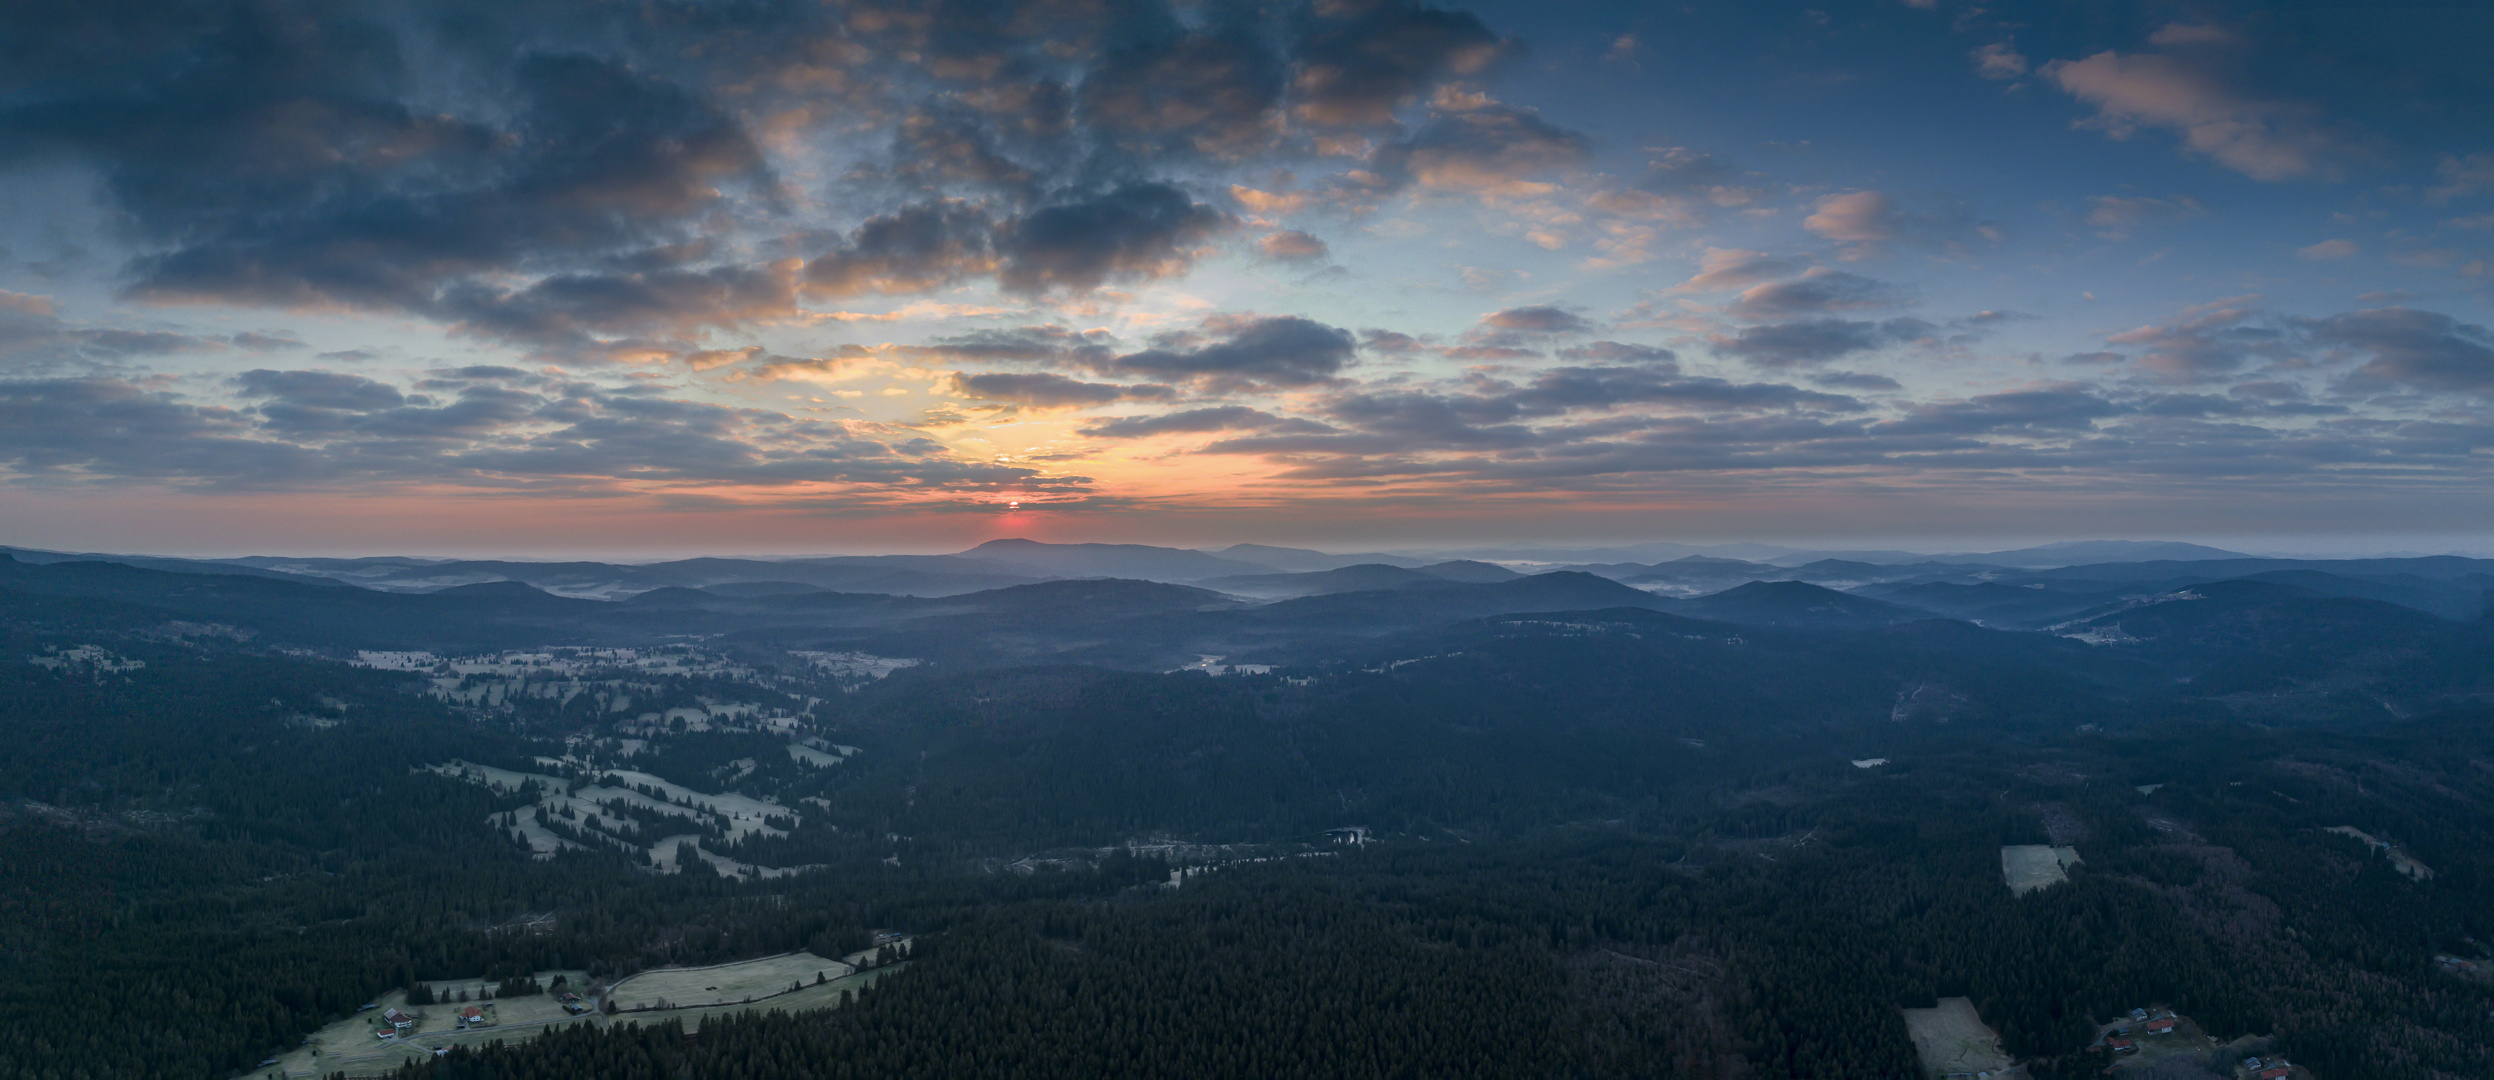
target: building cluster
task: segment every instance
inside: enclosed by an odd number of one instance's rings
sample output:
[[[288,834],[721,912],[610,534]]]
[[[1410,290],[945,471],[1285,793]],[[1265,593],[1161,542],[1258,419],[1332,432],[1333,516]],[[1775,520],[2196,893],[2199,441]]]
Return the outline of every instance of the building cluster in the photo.
[[[2138,1049],[2136,1039],[2141,1036],[2162,1036],[2174,1034],[2178,1030],[2180,1018],[2168,1008],[2135,1008],[2130,1011],[2127,1021],[2116,1023],[2105,1036],[2104,1045],[2117,1056],[2135,1054]]]
[[[2237,1076],[2253,1080],[2287,1080],[2296,1068],[2283,1056],[2255,1056],[2243,1059]]]

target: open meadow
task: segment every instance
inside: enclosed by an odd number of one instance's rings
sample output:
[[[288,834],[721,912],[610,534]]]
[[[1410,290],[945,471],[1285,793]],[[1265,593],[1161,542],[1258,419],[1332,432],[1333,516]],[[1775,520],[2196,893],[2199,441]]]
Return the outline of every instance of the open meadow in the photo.
[[[735,1003],[789,993],[792,985],[803,987],[849,975],[856,970],[848,963],[803,952],[699,968],[657,969],[626,978],[609,990],[606,999],[621,1011]]]
[[[2013,845],[2001,847],[2001,857],[2004,879],[2014,893],[2021,896],[2039,889],[2067,882],[2066,866],[2082,862],[2075,847],[2040,845]]]
[[[1901,1009],[1919,1058],[1931,1077],[1970,1076],[1984,1072],[1996,1077],[2008,1075],[2014,1063],[2001,1047],[1999,1035],[1982,1021],[1971,1001],[1962,997],[1940,999],[1933,1009]]]

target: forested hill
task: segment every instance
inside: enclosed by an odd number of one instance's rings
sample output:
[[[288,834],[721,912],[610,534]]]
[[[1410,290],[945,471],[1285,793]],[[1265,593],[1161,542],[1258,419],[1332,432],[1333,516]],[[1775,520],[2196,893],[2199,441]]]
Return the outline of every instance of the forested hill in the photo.
[[[16,871],[0,899],[0,1077],[234,1075],[393,988],[566,969],[602,981],[655,967],[864,948],[878,929],[915,935],[914,959],[851,1007],[682,1028],[636,1013],[599,1030],[452,1053],[416,1070],[445,1076],[1182,1075],[1891,1076],[1918,1069],[1898,1009],[1963,995],[2039,1078],[2097,1075],[2091,1020],[2164,1002],[2221,1036],[2263,1035],[2327,1078],[2494,1076],[2494,986],[2439,958],[2494,957],[2494,651],[2486,622],[2252,577],[2088,603],[2045,631],[1922,616],[1899,603],[1789,580],[1676,599],[1576,571],[1252,602],[1188,585],[1066,579],[934,599],[811,591],[666,589],[615,602],[562,597],[506,582],[406,595],[297,581],[66,563],[0,569],[0,862]],[[2004,880],[2003,845],[2075,846],[2067,881],[2021,897]]]

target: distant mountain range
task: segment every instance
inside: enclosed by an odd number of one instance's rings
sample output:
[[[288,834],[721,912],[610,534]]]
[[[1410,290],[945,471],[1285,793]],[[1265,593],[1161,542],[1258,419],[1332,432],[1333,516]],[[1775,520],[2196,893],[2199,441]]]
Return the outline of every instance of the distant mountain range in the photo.
[[[1733,623],[1788,626],[1870,626],[1941,617],[2006,628],[2039,628],[2143,597],[2215,581],[2250,580],[2313,597],[2368,600],[2459,622],[2482,619],[2494,588],[2494,561],[2456,557],[2312,560],[2261,558],[2193,544],[2091,540],[1980,554],[1890,558],[1887,552],[1803,553],[1780,549],[1767,561],[1697,553],[1650,561],[1610,557],[1683,548],[1667,544],[1568,552],[1605,558],[1569,563],[1333,554],[1307,549],[1238,545],[1216,551],[1123,544],[1057,544],[1005,538],[955,554],[762,559],[700,558],[651,563],[272,557],[193,559],[6,549],[19,578],[36,566],[109,564],[156,573],[260,580],[322,591],[440,595],[446,604],[407,610],[419,623],[465,603],[520,599],[636,602],[623,608],[517,605],[537,617],[608,624],[663,607],[714,632],[756,632],[773,622],[860,627],[934,626],[954,614],[981,619],[1025,610],[1022,587],[1108,579],[1183,587],[1188,611],[1236,608],[1223,624],[1241,632],[1235,641],[1195,625],[1208,652],[1289,637],[1300,631],[1363,634],[1444,618],[1634,606]],[[1078,620],[1140,615],[1133,607],[1074,604],[1058,614]],[[236,581],[210,593],[259,597]],[[57,580],[120,580],[84,570]],[[344,607],[365,611],[378,601],[339,599]],[[1175,608],[1155,600],[1154,618]]]
[[[1520,571],[1579,570],[1681,594],[1778,576],[1842,586],[1914,576],[1894,568],[1934,565],[2043,569],[2102,563],[2242,559],[2250,556],[2192,544],[2120,541],[2072,542],[1987,554],[1927,555],[1896,551],[1804,551],[1756,543],[1710,546],[1656,543],[1607,548],[1499,548],[1444,553],[1433,557],[1410,553],[1333,554],[1310,549],[1241,544],[1214,551],[1129,544],[1058,544],[1004,538],[952,555],[895,555],[792,558],[697,558],[650,563],[436,559],[397,556],[354,558],[260,556],[204,559],[0,548],[22,563],[98,560],[173,572],[243,574],[292,580],[325,580],[392,592],[427,592],[490,581],[518,581],[561,596],[612,600],[665,587],[767,586],[917,596],[945,596],[1063,578],[1108,577],[1198,584],[1270,599],[1337,590],[1353,581],[1384,588],[1394,580],[1385,570],[1415,570],[1433,578],[1490,582]],[[1323,581],[1287,581],[1286,575],[1354,570],[1358,573]]]

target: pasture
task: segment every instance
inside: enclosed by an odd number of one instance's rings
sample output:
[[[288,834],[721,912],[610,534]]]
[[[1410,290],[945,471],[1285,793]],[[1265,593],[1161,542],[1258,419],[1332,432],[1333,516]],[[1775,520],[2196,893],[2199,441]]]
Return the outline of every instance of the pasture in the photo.
[[[1983,1023],[1969,998],[1941,998],[1933,1009],[1901,1009],[1914,1042],[1917,1054],[1926,1070],[1934,1077],[1988,1073],[1996,1077],[2007,1076],[2015,1063],[2002,1049],[1998,1034]]]
[[[2013,845],[2000,848],[2004,880],[2016,895],[2021,895],[2067,881],[2066,866],[2082,862],[2075,847],[2042,845]]]
[[[855,972],[849,964],[802,951],[779,956],[706,967],[660,969],[639,973],[616,984],[606,995],[618,1010],[659,1009],[741,1003],[750,998],[757,1001],[790,992],[791,985],[813,986],[818,978],[837,979]]]

